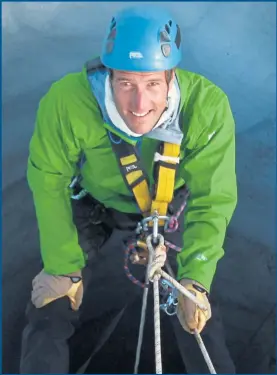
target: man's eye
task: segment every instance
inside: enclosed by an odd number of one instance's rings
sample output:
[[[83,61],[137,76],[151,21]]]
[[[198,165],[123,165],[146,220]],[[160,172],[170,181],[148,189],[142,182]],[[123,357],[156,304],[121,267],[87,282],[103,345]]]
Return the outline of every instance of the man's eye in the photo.
[[[156,86],[160,85],[159,84],[158,82],[150,82],[149,84],[151,87]]]
[[[123,87],[127,87],[131,86],[131,83],[129,82],[121,82],[121,86]]]

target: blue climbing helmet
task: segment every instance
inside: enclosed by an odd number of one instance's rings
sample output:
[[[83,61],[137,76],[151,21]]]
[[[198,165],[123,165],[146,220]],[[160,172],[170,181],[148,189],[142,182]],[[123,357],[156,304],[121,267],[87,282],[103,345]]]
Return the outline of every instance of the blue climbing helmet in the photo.
[[[180,29],[170,14],[164,9],[146,4],[125,9],[117,13],[112,19],[103,42],[101,57],[102,64],[111,69],[140,72],[149,72],[170,70],[176,67],[181,61],[181,36]]]

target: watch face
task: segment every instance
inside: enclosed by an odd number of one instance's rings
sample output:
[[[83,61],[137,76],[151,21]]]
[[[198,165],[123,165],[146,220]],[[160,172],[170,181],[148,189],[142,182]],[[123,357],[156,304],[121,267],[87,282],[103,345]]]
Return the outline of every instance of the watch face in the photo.
[[[193,284],[194,289],[198,290],[199,292],[204,293],[206,292],[205,289],[201,288],[201,287],[195,284]]]
[[[76,276],[72,276],[71,279],[72,282],[75,283],[79,282],[81,279],[81,277]]]

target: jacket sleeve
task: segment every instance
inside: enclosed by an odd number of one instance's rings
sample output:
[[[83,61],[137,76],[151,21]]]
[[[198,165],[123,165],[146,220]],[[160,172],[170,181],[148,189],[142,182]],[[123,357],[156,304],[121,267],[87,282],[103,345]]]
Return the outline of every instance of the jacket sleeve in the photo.
[[[178,271],[178,279],[190,278],[199,282],[209,291],[215,274],[218,260],[224,256],[223,245],[226,233],[226,228],[230,221],[237,203],[237,191],[235,167],[235,136],[234,121],[227,97],[221,94],[221,98],[216,105],[216,110],[210,121],[205,120],[206,124],[198,133],[196,145],[185,158],[182,173],[184,179],[190,192],[185,218],[185,226],[183,236],[183,250],[177,255]]]
[[[83,252],[78,243],[77,230],[73,222],[69,185],[72,177],[76,171],[76,165],[80,152],[80,148],[67,119],[67,112],[60,91],[56,89],[54,84],[40,102],[37,114],[35,129],[30,143],[27,173],[28,182],[32,191],[39,230],[41,254],[45,271],[51,274],[64,274],[76,271],[84,267],[85,263]]]

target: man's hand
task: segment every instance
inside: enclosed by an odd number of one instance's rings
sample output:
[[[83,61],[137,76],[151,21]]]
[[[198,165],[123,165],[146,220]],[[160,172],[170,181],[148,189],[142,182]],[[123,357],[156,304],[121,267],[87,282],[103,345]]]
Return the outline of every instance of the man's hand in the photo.
[[[78,310],[82,302],[83,294],[83,285],[82,281],[81,270],[67,275],[59,276],[51,275],[42,270],[33,280],[32,284],[33,288],[31,296],[32,303],[34,304],[36,308],[41,308],[46,305],[62,297],[67,296],[70,300],[71,306],[73,310]]]
[[[130,259],[132,264],[145,265],[149,264],[148,263],[149,254],[148,250],[143,249],[143,250],[134,253],[130,255]]]
[[[142,242],[143,241],[138,241],[137,245],[138,251],[130,255],[130,259],[133,265],[134,264],[142,265],[146,265],[148,264],[149,256],[149,251],[147,247],[146,243]],[[158,255],[163,255],[163,253],[168,251],[167,247],[163,245],[159,245],[158,248],[155,249],[155,254],[156,258],[160,256]]]
[[[197,299],[203,303],[207,307],[206,311],[201,310],[197,305],[184,295],[179,294],[178,300],[177,315],[181,325],[186,331],[190,333],[194,333],[194,328],[200,333],[203,329],[211,316],[211,309],[210,304],[207,297],[207,293],[203,286],[195,281],[190,279],[182,279],[179,283],[183,286],[189,291],[195,295]]]

